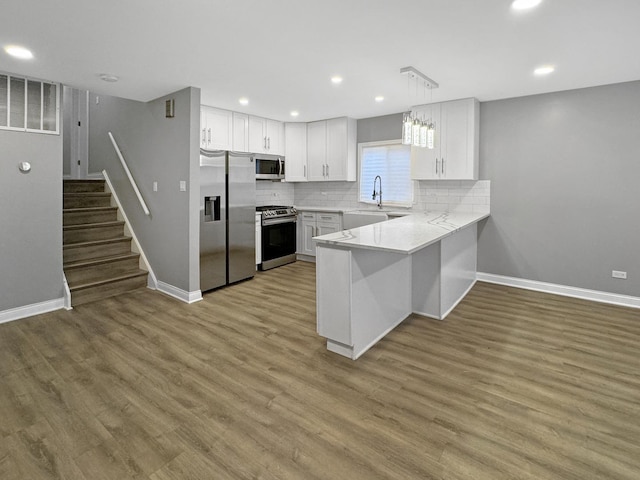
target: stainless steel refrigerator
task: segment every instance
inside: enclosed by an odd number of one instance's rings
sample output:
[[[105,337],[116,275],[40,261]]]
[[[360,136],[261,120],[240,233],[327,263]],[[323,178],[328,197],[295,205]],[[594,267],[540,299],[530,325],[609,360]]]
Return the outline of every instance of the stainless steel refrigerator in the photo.
[[[253,277],[255,273],[255,166],[253,157],[249,154],[221,151],[209,151],[200,149],[200,290],[206,291]]]

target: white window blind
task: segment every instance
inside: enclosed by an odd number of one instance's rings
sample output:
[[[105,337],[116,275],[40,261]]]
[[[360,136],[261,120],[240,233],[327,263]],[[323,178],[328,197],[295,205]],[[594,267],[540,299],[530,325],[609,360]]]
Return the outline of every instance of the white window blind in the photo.
[[[363,143],[359,145],[360,170],[359,183],[359,201],[376,205],[377,200],[372,199],[374,188],[374,179],[378,174],[382,179],[382,196],[383,204],[391,204],[403,206],[411,206],[413,201],[413,184],[410,171],[410,146],[401,144],[400,140],[394,141]],[[377,191],[380,186],[375,186]]]

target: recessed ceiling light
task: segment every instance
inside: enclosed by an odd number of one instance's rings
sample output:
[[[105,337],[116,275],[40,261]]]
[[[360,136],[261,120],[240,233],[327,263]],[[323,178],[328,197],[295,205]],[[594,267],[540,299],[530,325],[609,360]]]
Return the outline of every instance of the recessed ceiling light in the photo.
[[[107,82],[113,83],[118,81],[119,79],[119,77],[115,75],[103,73],[99,75],[99,78],[104,81]]]
[[[249,102],[248,98],[244,97],[243,97],[238,100],[241,105],[245,106],[249,104]]]
[[[331,77],[331,82],[336,85],[342,83],[343,79],[341,76],[336,76],[338,75]]]
[[[513,9],[518,10],[524,10],[529,9],[535,7],[540,4],[542,0],[514,0],[511,5]]]
[[[550,65],[545,65],[547,66],[542,66],[537,68],[534,70],[534,74],[538,76],[543,76],[552,73],[555,69],[554,67]]]
[[[384,101],[384,96],[376,96],[375,99],[375,101],[379,103],[383,101]]]
[[[23,59],[32,59],[33,55],[31,51],[26,48],[20,46],[14,45],[9,45],[4,48],[6,53],[16,58]]]
[[[291,111],[290,114],[292,117],[296,117],[299,116],[299,112],[297,111]]]

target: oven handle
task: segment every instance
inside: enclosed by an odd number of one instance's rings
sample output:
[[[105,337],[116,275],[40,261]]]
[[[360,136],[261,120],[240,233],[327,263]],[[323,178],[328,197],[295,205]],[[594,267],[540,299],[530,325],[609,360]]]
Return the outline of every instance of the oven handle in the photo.
[[[294,216],[290,217],[288,217],[269,219],[262,220],[262,226],[267,226],[279,224],[290,223],[296,223],[298,219]]]

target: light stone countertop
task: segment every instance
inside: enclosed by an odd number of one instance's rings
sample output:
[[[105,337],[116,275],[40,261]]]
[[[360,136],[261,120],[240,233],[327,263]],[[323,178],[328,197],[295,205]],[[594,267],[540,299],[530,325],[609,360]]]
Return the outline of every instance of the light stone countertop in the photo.
[[[301,206],[295,205],[296,210],[300,212],[306,212],[304,211],[313,212],[317,212],[338,213],[343,213],[352,209],[339,208],[333,207],[317,207]]]
[[[430,211],[428,212],[414,213],[410,215],[352,229],[316,237],[313,238],[319,244],[324,244],[384,251],[407,254],[411,254],[489,216],[489,213],[481,213],[463,212],[459,213]]]
[[[381,210],[375,209],[336,207],[324,207],[302,206],[295,205],[296,210],[300,212],[316,212],[339,213],[357,212],[360,213],[377,213],[381,212],[394,217],[411,215],[417,213],[409,210],[389,210],[385,209]]]

